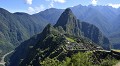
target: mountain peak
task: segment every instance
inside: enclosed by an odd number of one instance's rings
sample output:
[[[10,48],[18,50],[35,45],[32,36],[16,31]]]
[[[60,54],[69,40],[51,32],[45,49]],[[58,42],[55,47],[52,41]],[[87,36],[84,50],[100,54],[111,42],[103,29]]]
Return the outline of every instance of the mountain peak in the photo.
[[[73,23],[77,21],[75,20],[77,20],[72,11],[70,8],[67,8],[61,15],[56,24],[55,23],[55,27],[61,26],[65,31],[66,29],[66,25],[70,24],[74,24]]]
[[[69,8],[67,8],[64,12],[68,14],[71,14],[72,12],[73,11]]]

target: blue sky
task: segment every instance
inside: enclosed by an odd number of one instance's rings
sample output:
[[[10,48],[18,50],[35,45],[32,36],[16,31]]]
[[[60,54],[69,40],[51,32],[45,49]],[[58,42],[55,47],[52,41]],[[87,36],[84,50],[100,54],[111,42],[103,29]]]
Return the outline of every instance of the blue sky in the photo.
[[[84,5],[88,5],[91,4],[95,6],[98,5],[108,5],[113,7],[116,8],[120,7],[120,0],[0,0],[0,7],[8,10],[13,13],[14,12],[25,12],[31,14],[37,13],[46,9],[50,8],[54,8],[65,9],[65,8],[75,6],[80,4]]]

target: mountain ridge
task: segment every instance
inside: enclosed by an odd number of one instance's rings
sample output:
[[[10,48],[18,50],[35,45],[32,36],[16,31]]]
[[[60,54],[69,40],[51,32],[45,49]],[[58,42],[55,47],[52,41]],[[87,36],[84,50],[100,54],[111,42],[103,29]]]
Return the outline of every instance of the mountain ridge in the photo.
[[[27,39],[34,35],[35,34],[36,34],[42,31],[42,30],[48,22],[41,17],[40,19],[40,17],[38,18],[35,17],[25,13],[22,13],[22,15],[19,14],[21,13],[17,14],[11,13],[8,11],[2,8],[0,8],[0,57],[6,53],[12,50],[22,42]]]
[[[99,49],[102,49],[99,44],[96,44],[90,40],[84,37],[84,34],[83,37],[79,36],[78,36],[71,33],[70,35],[68,29],[65,30],[63,25],[63,23],[61,26],[61,24],[57,26],[58,25],[51,26],[53,25],[48,24],[40,34],[36,35],[36,37],[32,37],[31,39],[27,40],[20,45],[15,51],[11,57],[10,62],[10,66],[14,66],[12,65],[18,66],[20,62],[20,66],[31,65],[40,65],[39,62],[43,60],[48,57],[53,58],[55,58],[56,56],[57,59],[62,60],[67,56],[70,56],[71,54],[69,55],[69,51],[73,51],[71,50],[74,49],[79,51],[79,49],[86,50],[98,50],[97,46],[98,47],[100,47]],[[74,19],[71,21],[74,16],[71,11],[71,9],[69,12],[69,9],[67,9],[60,15],[62,16],[57,20],[59,21],[57,22],[63,22],[61,23],[66,22],[64,23],[65,25],[69,25],[69,23],[71,23],[75,24],[75,21],[74,20],[78,20],[76,19]],[[66,21],[64,21],[64,18],[63,21],[61,21],[61,17],[65,17],[69,17],[68,20],[70,19],[70,22]],[[72,28],[74,32],[75,27],[72,27]],[[86,22],[85,25],[82,26],[86,27]],[[95,28],[99,30],[97,27],[93,27]],[[107,48],[109,47],[104,46]],[[70,14],[70,15],[67,14],[71,13]],[[70,30],[71,32],[73,31],[71,30]],[[75,35],[77,36],[75,38]],[[64,27],[67,28],[66,26]],[[17,62],[12,62],[15,61]],[[60,23],[58,23],[56,23],[58,24]],[[87,30],[89,30],[88,28]],[[39,38],[36,38],[37,37]],[[74,54],[74,51],[73,52]]]

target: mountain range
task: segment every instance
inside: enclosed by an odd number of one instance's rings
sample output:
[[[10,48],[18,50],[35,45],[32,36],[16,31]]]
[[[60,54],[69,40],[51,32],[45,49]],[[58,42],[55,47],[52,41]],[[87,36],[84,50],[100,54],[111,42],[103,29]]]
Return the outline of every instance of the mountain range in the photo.
[[[120,31],[119,27],[120,27],[119,23],[120,13],[119,14],[120,8],[116,9],[109,6],[93,6],[91,5],[87,6],[77,5],[79,6],[70,7],[73,13],[76,17],[72,18],[70,18],[71,20],[67,22],[65,19],[64,20],[64,23],[61,24],[61,20],[62,22],[63,18],[61,16],[61,15],[64,11],[64,9],[60,9],[52,8],[46,10],[32,15],[30,15],[26,13],[17,12],[15,13],[11,13],[8,11],[2,8],[0,8],[0,57],[4,55],[6,53],[12,50],[16,47],[20,45],[22,41],[24,43],[25,40],[27,40],[34,35],[36,36],[36,34],[40,33],[48,23],[51,23],[57,31],[59,31],[63,32],[68,33],[71,35],[82,37],[86,37],[91,40],[95,43],[103,47],[104,48],[109,49],[107,44],[109,44],[111,42],[113,46],[113,48],[118,48],[119,50],[120,40]],[[72,20],[74,20],[76,24],[72,24]],[[74,15],[70,16],[73,17],[73,16]],[[59,19],[60,17],[62,18],[60,19]],[[66,17],[65,17],[64,18],[68,18]],[[60,26],[62,27],[57,27]],[[105,35],[106,37],[103,36]],[[101,41],[104,40],[106,41]],[[77,20],[78,19],[80,20]],[[102,36],[104,37],[101,37]],[[109,41],[110,39],[110,42]]]
[[[56,24],[53,26],[50,24],[47,25],[41,33],[34,36],[27,40],[22,43],[21,44],[20,46],[15,49],[15,51],[10,58],[9,65],[10,66],[25,66],[30,65],[37,66],[41,64],[39,62],[47,58],[48,57],[52,58],[56,58],[60,60],[63,60],[66,56],[70,56],[72,54],[68,54],[73,52],[74,55],[74,50],[77,51],[85,51],[105,49],[110,49],[109,47],[110,43],[108,39],[108,38],[105,37],[97,27],[91,24],[84,22],[79,21],[74,15],[71,10],[70,8],[67,8],[61,15]]]
[[[96,5],[98,6],[88,5],[89,6],[76,5],[78,6],[70,7],[74,14],[75,14],[76,18],[82,21],[84,21],[88,23],[92,24],[98,27],[103,34],[109,38],[113,46],[113,47],[113,48],[117,48],[115,47],[114,46],[115,45],[119,46],[120,42],[119,39],[120,41],[120,37],[118,37],[120,32],[119,27],[120,26],[119,23],[119,18],[120,12],[119,14],[120,8],[117,8],[117,9],[110,6],[104,6]],[[37,15],[42,16],[42,17],[50,22],[52,23],[50,24],[55,24],[60,16],[64,10],[65,9],[60,9],[50,8],[52,9],[48,9],[44,11],[40,12],[36,14],[33,15]],[[51,16],[54,14],[56,16]],[[116,34],[117,36],[117,37],[115,36]],[[52,17],[49,17],[50,16]]]

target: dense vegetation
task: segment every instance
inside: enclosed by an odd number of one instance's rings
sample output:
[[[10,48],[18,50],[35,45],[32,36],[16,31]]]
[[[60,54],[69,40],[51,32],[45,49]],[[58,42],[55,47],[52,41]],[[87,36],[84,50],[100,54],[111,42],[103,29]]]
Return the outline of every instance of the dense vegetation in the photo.
[[[86,52],[84,53],[80,52],[76,54],[75,54],[70,57],[66,57],[65,60],[61,61],[60,61],[55,58],[53,59],[47,58],[43,61],[39,63],[43,66],[112,66],[114,65],[119,61],[115,59],[110,57],[110,56],[105,57],[107,58],[101,59],[103,61],[97,61],[99,60],[94,57],[92,57],[93,53],[91,52]],[[97,64],[93,64],[96,62],[100,62]]]

